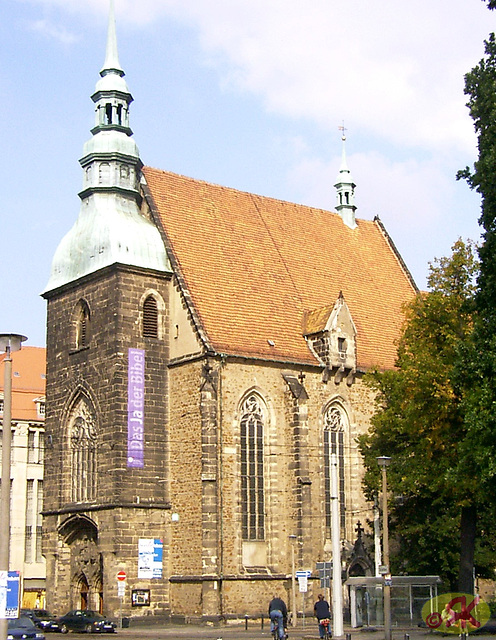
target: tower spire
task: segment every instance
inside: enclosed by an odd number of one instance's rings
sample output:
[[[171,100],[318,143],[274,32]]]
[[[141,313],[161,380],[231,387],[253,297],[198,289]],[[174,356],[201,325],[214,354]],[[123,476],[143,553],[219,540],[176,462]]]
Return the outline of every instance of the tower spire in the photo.
[[[114,1],[110,0],[108,31],[105,62],[91,99],[95,104],[95,125],[91,131],[92,137],[85,143],[80,161],[83,171],[83,189],[79,194],[82,202],[79,216],[73,227],[62,240],[54,256],[47,292],[112,265],[123,264],[131,267],[148,268],[161,272],[170,271],[170,266],[158,228],[140,214],[141,199],[140,184],[142,162],[129,125],[129,108],[133,98],[128,88],[118,59],[114,7]]]
[[[337,202],[336,209],[341,216],[345,224],[349,227],[353,229],[357,227],[355,216],[356,207],[354,203],[354,189],[356,185],[353,181],[350,170],[347,165],[346,150],[346,137],[345,133],[346,129],[343,125],[338,127],[342,132],[342,151],[341,166],[334,186],[337,191]]]
[[[106,54],[104,65],[99,74],[103,76],[112,71],[117,73],[121,76],[125,75],[119,61],[118,55],[116,31],[114,0],[110,0],[109,15],[107,39]]]

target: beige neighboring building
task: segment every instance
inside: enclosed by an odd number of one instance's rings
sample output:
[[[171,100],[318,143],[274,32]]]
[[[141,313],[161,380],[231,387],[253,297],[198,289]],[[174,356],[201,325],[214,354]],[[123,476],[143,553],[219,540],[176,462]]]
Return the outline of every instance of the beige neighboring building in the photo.
[[[43,606],[45,599],[45,562],[42,552],[42,523],[44,440],[46,363],[46,349],[37,347],[25,346],[20,350],[12,353],[12,442],[11,475],[12,480],[11,513],[10,569],[21,571],[23,586],[22,606],[26,607]],[[4,353],[0,358],[0,425],[3,416],[4,390]]]
[[[274,592],[291,601],[292,556],[297,570],[310,570],[307,614],[320,589],[316,563],[331,560],[331,537],[341,540],[343,577],[372,575],[373,561],[354,547],[357,525],[371,518],[371,507],[362,493],[363,466],[355,438],[369,429],[374,399],[362,379],[369,367],[393,368],[403,320],[403,305],[418,292],[409,272],[380,220],[355,217],[354,184],[344,154],[336,183],[336,213],[282,201],[143,166],[130,127],[129,110],[132,99],[117,54],[114,24],[111,16],[105,63],[93,94],[95,124],[80,161],[84,174],[79,217],[57,247],[44,297],[47,301],[47,410],[43,549],[47,564],[47,605],[56,612],[87,606],[114,616],[167,616],[206,620],[264,614]],[[339,524],[331,527],[331,464],[337,459]],[[118,589],[117,573],[126,578]]]

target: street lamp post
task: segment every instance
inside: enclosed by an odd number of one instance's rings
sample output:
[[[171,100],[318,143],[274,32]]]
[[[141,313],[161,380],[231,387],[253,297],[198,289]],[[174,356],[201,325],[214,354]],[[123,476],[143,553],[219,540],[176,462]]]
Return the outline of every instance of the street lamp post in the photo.
[[[12,360],[11,353],[20,350],[22,342],[26,340],[26,337],[18,334],[0,334],[0,351],[6,354],[3,360],[4,366],[4,400],[2,446],[2,468],[0,498],[0,572],[8,572],[9,568],[10,522],[10,496],[11,474],[11,454],[12,390]],[[7,640],[7,619],[0,617],[0,640]]]
[[[391,640],[391,577],[389,563],[389,546],[388,523],[387,485],[387,468],[391,462],[391,458],[386,456],[377,457],[377,461],[382,471],[382,491],[383,513],[383,560],[385,568],[383,591],[384,601],[384,622],[385,640]]]
[[[295,547],[297,536],[292,533],[289,538],[291,545],[291,555],[292,577],[292,601],[291,605],[292,615],[292,626],[296,628],[297,622],[296,599],[296,587],[295,564]]]

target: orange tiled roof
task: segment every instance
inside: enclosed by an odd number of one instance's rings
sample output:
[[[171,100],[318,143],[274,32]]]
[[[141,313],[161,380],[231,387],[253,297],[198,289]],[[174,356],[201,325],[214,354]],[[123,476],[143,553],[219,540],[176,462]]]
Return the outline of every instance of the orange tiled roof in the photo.
[[[45,395],[46,355],[46,349],[38,347],[24,346],[21,350],[12,353],[12,420],[40,421],[35,400]],[[0,354],[0,391],[3,397],[4,385],[4,362],[5,354]]]
[[[395,344],[403,321],[402,306],[416,292],[411,278],[378,221],[357,220],[358,227],[352,230],[343,223],[339,215],[322,210],[238,191],[151,168],[145,166],[144,173],[152,202],[190,295],[211,347],[221,353],[305,363],[316,363],[302,335],[303,312],[328,305],[332,306],[342,291],[356,325],[358,366],[393,367],[395,359]]]

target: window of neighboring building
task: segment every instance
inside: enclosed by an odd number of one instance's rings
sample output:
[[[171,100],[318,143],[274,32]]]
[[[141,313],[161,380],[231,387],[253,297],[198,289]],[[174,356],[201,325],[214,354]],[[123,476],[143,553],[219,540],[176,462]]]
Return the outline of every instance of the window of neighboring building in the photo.
[[[28,463],[37,463],[36,438],[36,432],[33,430],[29,430],[28,435]]]
[[[88,346],[89,342],[90,326],[90,314],[88,305],[84,300],[80,300],[77,306],[75,314],[75,345],[76,349],[81,349]]]
[[[143,336],[145,337],[158,338],[158,316],[159,318],[157,302],[154,296],[150,295],[146,297],[146,298],[143,304]]]
[[[324,460],[325,482],[325,495],[326,527],[330,532],[331,524],[331,454],[336,454],[337,458],[338,472],[338,490],[340,510],[340,523],[341,533],[344,534],[345,530],[345,476],[344,453],[344,418],[343,411],[340,406],[332,405],[326,411],[324,415]]]
[[[41,465],[44,461],[45,445],[45,435],[43,431],[39,431],[38,436],[38,442],[39,460],[38,460]]]
[[[34,480],[28,478],[26,486],[26,501],[25,524],[25,562],[30,564],[33,560],[33,531],[34,509]]]
[[[37,486],[37,497],[36,520],[36,533],[35,556],[35,562],[43,562],[42,547],[42,521],[43,499],[43,481],[38,479]]]
[[[26,485],[26,501],[25,524],[25,537],[24,541],[25,563],[42,562],[42,515],[41,515],[43,503],[43,480],[28,479]]]
[[[264,488],[264,458],[263,454],[264,422],[265,411],[260,397],[252,392],[242,404],[240,424],[241,450],[241,492],[242,514],[242,539],[248,541],[265,539]]]

